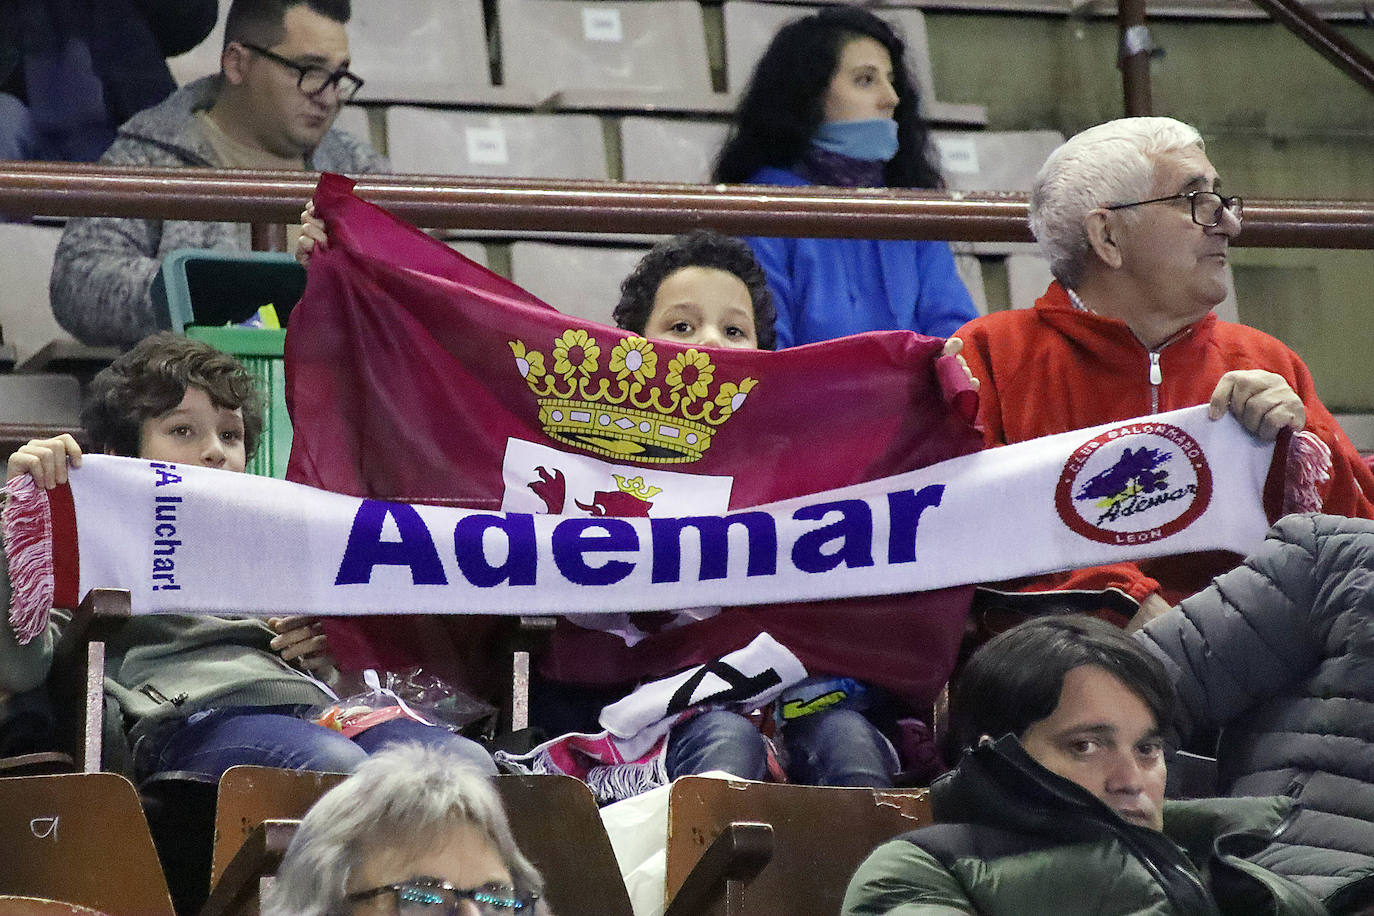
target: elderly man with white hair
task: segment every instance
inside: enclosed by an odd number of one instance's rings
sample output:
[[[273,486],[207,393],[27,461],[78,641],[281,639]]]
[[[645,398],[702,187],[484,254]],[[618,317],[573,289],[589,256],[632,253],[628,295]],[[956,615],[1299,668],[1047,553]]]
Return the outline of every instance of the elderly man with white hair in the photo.
[[[1229,243],[1241,231],[1242,199],[1226,195],[1197,130],[1171,118],[1119,119],[1082,131],[1052,153],[1036,178],[1030,210],[1031,227],[1050,262],[1055,281],[1031,309],[995,313],[971,321],[958,332],[969,367],[981,383],[981,419],[989,445],[1003,444],[1205,403],[1215,420],[1230,410],[1255,436],[1272,441],[1282,430],[1305,431],[1303,461],[1320,468],[1329,449],[1331,468],[1318,485],[1322,512],[1374,519],[1374,476],[1317,395],[1313,378],[1301,358],[1283,343],[1253,328],[1219,320],[1212,310],[1227,294],[1226,260]],[[1232,554],[1208,553],[1073,571],[1011,586],[1015,592],[1086,592],[1091,609],[1137,626],[1204,586],[1240,559]]]

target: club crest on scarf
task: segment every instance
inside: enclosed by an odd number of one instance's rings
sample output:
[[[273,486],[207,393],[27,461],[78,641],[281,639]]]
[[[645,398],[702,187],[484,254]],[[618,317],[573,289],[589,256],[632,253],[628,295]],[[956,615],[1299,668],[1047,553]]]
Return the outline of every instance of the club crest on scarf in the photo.
[[[660,379],[660,355],[652,341],[634,336],[617,341],[602,365],[602,345],[584,329],[568,329],[554,341],[549,358],[522,340],[509,341],[516,368],[538,400],[540,425],[550,437],[574,448],[619,459],[661,464],[688,463],[699,460],[711,446],[714,432],[741,408],[758,380],[749,377],[716,383],[716,367],[708,354],[692,347],[667,359]]]
[[[1056,510],[1067,526],[1084,537],[1106,544],[1149,544],[1185,529],[1203,513],[1211,499],[1212,475],[1203,449],[1187,432],[1169,423],[1128,423],[1089,439],[1070,456],[1058,481],[1055,496]]]

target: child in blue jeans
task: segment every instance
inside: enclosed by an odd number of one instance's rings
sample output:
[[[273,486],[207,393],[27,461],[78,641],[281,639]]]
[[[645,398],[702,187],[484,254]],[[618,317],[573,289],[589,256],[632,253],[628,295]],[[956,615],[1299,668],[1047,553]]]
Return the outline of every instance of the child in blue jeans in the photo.
[[[131,772],[140,778],[165,770],[192,771],[215,777],[237,763],[350,773],[371,752],[398,739],[442,745],[487,772],[496,772],[489,755],[476,743],[439,727],[400,716],[350,737],[299,716],[334,699],[322,682],[340,684],[323,637],[308,618],[255,619],[150,614],[131,618],[107,645],[106,722],[125,722],[132,756],[107,754],[106,767]],[[146,338],[93,379],[81,420],[97,452],[243,472],[263,429],[262,407],[252,377],[238,360],[196,340],[163,333]],[[48,630],[27,645],[19,645],[7,620],[0,627],[0,697],[40,690],[52,660],[52,649],[67,616],[54,610]],[[67,481],[68,467],[80,467],[82,452],[75,440],[66,435],[30,442],[8,458],[6,481],[28,473],[37,485],[50,489]],[[10,586],[7,570],[0,569],[0,606],[8,607]]]

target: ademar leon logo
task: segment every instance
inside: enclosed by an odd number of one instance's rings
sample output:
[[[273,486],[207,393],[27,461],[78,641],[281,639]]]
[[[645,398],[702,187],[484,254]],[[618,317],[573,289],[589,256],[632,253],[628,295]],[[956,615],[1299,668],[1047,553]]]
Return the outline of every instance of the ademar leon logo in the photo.
[[[1093,438],[1077,449],[1066,463],[1055,492],[1055,506],[1062,520],[1075,532],[1094,541],[1115,545],[1148,543],[1166,538],[1186,528],[1204,512],[1212,496],[1212,475],[1202,448],[1186,431],[1166,423],[1142,422],[1125,424]]]

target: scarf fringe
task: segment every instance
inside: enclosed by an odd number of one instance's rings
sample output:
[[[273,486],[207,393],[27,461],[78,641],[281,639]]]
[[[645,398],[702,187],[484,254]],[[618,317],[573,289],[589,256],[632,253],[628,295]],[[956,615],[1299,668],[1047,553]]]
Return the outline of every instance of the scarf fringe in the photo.
[[[1285,484],[1283,514],[1319,512],[1323,506],[1319,487],[1331,479],[1332,463],[1331,452],[1326,443],[1310,431],[1304,430],[1292,435],[1288,448],[1288,459],[1289,471]]]
[[[11,587],[10,622],[18,644],[26,645],[46,630],[54,600],[55,578],[52,550],[52,527],[50,506],[47,492],[36,484],[30,475],[23,474],[10,481],[5,488],[6,498],[3,510],[3,535]]]
[[[584,780],[597,799],[599,806],[633,797],[667,783],[666,750],[655,754],[648,760],[640,762],[597,766],[590,769]]]
[[[666,768],[666,741],[650,758],[644,761],[592,766],[581,779],[593,793],[599,806],[633,797],[668,783]],[[570,775],[556,764],[546,749],[519,756],[498,750],[493,756],[499,766],[526,775]]]

